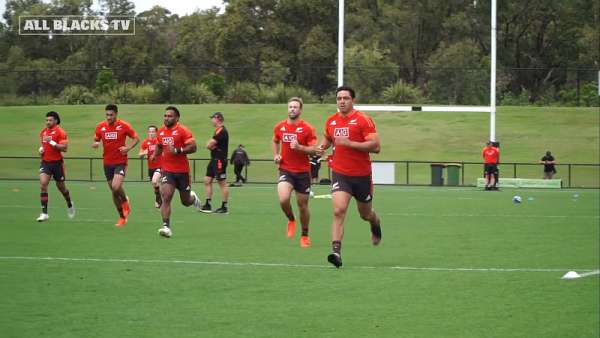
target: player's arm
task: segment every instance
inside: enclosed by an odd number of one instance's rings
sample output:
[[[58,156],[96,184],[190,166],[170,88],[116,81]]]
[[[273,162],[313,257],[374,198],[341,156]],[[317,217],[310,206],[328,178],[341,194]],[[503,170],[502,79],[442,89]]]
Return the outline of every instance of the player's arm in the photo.
[[[336,145],[345,146],[359,151],[371,153],[380,153],[380,141],[379,137],[377,133],[368,134],[364,141],[361,142],[357,141],[352,141],[347,137],[340,137],[336,138]]]
[[[147,149],[140,149],[139,154],[138,152],[138,156],[142,159],[147,155],[148,151]]]
[[[281,149],[281,145],[279,140],[273,139],[272,142],[271,147],[272,149],[273,159],[275,163],[280,163],[281,159],[280,151]]]
[[[208,140],[206,144],[206,149],[212,150],[216,148],[217,144],[217,140],[216,140],[213,138],[212,138]]]
[[[310,145],[302,145],[297,142],[297,140],[295,140],[290,143],[290,148],[296,151],[299,151],[312,156],[316,154],[317,150],[316,141],[314,144]]]
[[[130,137],[133,141],[128,145],[123,146],[119,148],[122,154],[126,154],[138,144],[140,140],[138,136],[136,135],[134,135]]]
[[[331,147],[332,143],[332,141],[326,133],[324,136],[324,137],[321,142],[316,148],[315,154],[322,157],[325,151],[326,150]]]
[[[173,154],[188,154],[195,153],[197,150],[197,145],[194,139],[192,138],[191,138],[186,141],[185,140],[184,146],[180,147],[174,147],[171,145],[168,146],[168,150],[166,151],[170,151]]]
[[[156,145],[155,150],[148,160],[153,161],[154,161],[162,154],[163,150],[163,146],[161,142],[158,142]]]
[[[97,149],[99,146],[101,139],[101,135],[98,129],[97,129],[95,133],[94,140],[94,141],[91,146],[93,149]]]
[[[58,143],[54,141],[50,141],[49,144],[56,149],[62,152],[66,152],[68,148],[68,140],[66,139],[59,141]]]

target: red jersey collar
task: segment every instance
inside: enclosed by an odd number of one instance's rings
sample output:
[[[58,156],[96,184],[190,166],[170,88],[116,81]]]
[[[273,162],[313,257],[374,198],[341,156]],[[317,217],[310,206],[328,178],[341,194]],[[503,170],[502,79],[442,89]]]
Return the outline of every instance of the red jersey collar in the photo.
[[[351,112],[345,115],[338,111],[337,112],[338,116],[345,119],[345,118],[349,118],[355,115],[358,111],[355,109],[354,108]]]

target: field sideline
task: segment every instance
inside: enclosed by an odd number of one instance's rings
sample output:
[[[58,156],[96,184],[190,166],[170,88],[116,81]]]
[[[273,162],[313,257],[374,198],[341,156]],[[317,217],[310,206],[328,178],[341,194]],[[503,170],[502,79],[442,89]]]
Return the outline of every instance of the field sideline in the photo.
[[[402,337],[597,337],[599,333],[599,275],[568,281],[559,279],[566,271],[593,272],[600,267],[599,247],[600,193],[596,190],[506,190],[496,193],[467,188],[455,189],[376,187],[374,206],[381,215],[384,239],[380,247],[371,247],[368,228],[354,210],[350,211],[343,247],[344,267],[337,271],[324,261],[330,246],[331,200],[311,199],[313,247],[301,250],[297,239],[285,239],[285,223],[277,204],[274,185],[253,185],[232,189],[231,215],[204,215],[176,204],[173,213],[173,239],[161,239],[156,233],[161,219],[152,206],[152,193],[148,183],[126,183],[126,189],[132,200],[133,211],[127,226],[119,230],[112,225],[117,218],[104,183],[67,182],[79,212],[74,220],[67,220],[64,203],[53,186],[50,190],[50,222],[36,223],[39,190],[36,182],[1,181],[0,185],[1,207],[4,212],[0,250],[0,294],[2,298],[0,326],[5,337],[187,337],[198,336],[223,337]],[[523,204],[514,205],[510,198],[517,193],[523,197]],[[317,186],[316,195],[327,194],[327,187]]]

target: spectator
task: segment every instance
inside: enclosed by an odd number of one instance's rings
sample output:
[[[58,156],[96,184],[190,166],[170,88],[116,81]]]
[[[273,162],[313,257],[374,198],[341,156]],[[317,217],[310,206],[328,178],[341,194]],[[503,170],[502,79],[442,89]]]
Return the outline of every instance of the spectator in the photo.
[[[250,161],[247,153],[244,147],[241,143],[233,152],[230,160],[230,164],[234,165],[234,172],[236,177],[236,181],[230,185],[233,186],[241,186],[241,182],[246,184],[247,178],[242,175],[243,168],[250,165]]]
[[[555,163],[555,159],[552,155],[550,151],[547,151],[545,156],[541,158],[540,163],[540,164],[544,164],[544,179],[552,179],[553,175],[556,174]]]
[[[319,173],[319,172],[321,165],[321,156],[316,155],[310,157],[311,173],[311,178],[313,182],[314,183],[318,183]]]

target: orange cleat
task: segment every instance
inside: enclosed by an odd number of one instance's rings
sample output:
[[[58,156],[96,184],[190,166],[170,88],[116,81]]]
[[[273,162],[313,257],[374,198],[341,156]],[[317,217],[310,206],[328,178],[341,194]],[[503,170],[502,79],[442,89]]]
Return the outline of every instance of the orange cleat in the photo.
[[[301,236],[300,241],[300,246],[303,248],[307,248],[311,246],[311,241],[309,236]]]
[[[124,227],[127,222],[127,219],[122,217],[120,217],[115,225],[117,227]]]
[[[129,203],[129,199],[127,198],[121,205],[123,212],[123,213],[126,219],[128,217],[131,211]]]
[[[294,237],[295,234],[296,224],[295,220],[291,220],[293,221],[288,221],[287,228],[287,237],[290,238]]]

